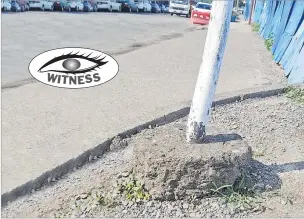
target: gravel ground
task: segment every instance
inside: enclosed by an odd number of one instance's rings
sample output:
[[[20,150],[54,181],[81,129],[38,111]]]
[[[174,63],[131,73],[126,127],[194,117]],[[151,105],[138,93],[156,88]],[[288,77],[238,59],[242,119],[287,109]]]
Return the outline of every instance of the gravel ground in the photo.
[[[186,202],[180,201],[169,202],[147,201],[135,203],[127,201],[124,197],[117,193],[117,185],[116,180],[123,181],[128,179],[129,174],[125,172],[129,167],[132,155],[132,142],[139,138],[145,138],[162,133],[167,135],[178,132],[172,130],[179,130],[179,135],[184,135],[185,122],[187,118],[183,118],[173,123],[153,129],[146,130],[123,141],[121,145],[113,144],[113,148],[124,147],[120,150],[114,150],[95,162],[86,166],[70,174],[61,180],[48,187],[15,201],[2,209],[2,217],[64,217],[68,216],[83,217],[249,217],[304,217],[304,189],[303,185],[304,175],[304,149],[303,144],[304,122],[304,106],[283,96],[269,98],[248,100],[218,107],[213,110],[211,124],[231,133],[239,134],[252,147],[254,154],[250,176],[254,180],[256,188],[269,190],[253,198],[248,197],[250,206],[241,205],[237,202],[227,202],[221,197],[210,197],[199,200],[194,200]]]

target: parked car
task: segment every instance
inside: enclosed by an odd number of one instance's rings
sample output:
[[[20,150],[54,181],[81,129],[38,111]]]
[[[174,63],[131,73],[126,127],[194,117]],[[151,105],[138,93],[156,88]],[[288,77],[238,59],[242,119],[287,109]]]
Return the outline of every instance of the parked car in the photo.
[[[82,1],[83,0],[67,0],[67,1],[65,5],[64,9],[70,12],[73,11],[83,11],[84,7],[84,5]]]
[[[107,10],[111,12],[113,11],[117,11],[120,12],[122,7],[121,8],[121,3],[119,3],[115,0],[97,0],[97,10]]]
[[[166,9],[166,6],[163,4],[161,4],[159,5],[162,13],[165,13]]]
[[[211,14],[211,9],[212,5],[207,3],[197,3],[195,7],[192,11],[192,16],[191,14],[193,24],[198,24],[205,25],[209,23]]]
[[[93,12],[93,7],[88,0],[85,0],[83,3],[84,6],[83,11],[88,12]]]
[[[134,0],[134,1],[137,6],[139,10],[139,11],[146,12],[151,12],[152,7],[148,0]]]
[[[161,13],[161,9],[159,5],[156,3],[152,3],[151,5],[152,7],[151,12],[154,13]]]
[[[137,6],[133,0],[118,0],[119,3],[121,3],[122,11],[133,12],[139,12],[139,10]]]
[[[66,9],[67,1],[65,0],[55,0],[53,4],[53,10],[56,11],[64,11],[65,7]]]
[[[47,10],[51,10],[51,12],[54,8],[53,7],[53,2],[50,0],[30,0],[29,2],[29,6],[30,10],[34,9],[38,9],[42,11]]]
[[[97,2],[94,0],[84,0],[83,5],[84,3],[84,11],[89,12],[96,12],[97,10]]]
[[[26,0],[11,0],[11,11],[20,12],[28,11],[29,9],[29,2]]]
[[[164,13],[169,13],[169,5],[165,5],[165,8]]]
[[[2,5],[1,3],[2,9],[1,10],[5,12],[11,11],[11,4],[10,0],[2,0]]]
[[[16,12],[21,12],[21,8],[18,3],[14,0],[12,0],[11,3],[11,11]]]

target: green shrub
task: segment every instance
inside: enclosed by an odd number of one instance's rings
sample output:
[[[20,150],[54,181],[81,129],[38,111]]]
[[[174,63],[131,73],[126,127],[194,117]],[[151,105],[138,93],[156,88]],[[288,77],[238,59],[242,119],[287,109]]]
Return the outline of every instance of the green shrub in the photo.
[[[252,25],[252,29],[254,32],[258,32],[260,28],[260,24],[257,23],[253,23]]]
[[[265,43],[267,50],[269,50],[270,51],[273,45],[274,39],[273,33],[272,32],[266,40],[265,39]]]

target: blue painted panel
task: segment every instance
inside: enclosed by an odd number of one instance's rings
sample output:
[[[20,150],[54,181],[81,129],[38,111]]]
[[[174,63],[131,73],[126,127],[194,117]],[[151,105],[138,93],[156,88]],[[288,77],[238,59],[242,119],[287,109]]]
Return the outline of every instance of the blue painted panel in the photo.
[[[282,65],[283,68],[290,84],[300,83],[304,83],[304,0],[256,0],[256,6],[254,11],[253,20],[254,23],[260,23],[260,28],[259,33],[264,39],[273,34],[274,43],[271,50],[274,55],[274,60]],[[247,6],[248,19],[250,15],[250,2]]]
[[[271,18],[270,24],[268,30],[268,34],[267,32],[266,36],[273,35],[274,35],[276,28],[276,27],[278,24],[277,18],[279,18],[275,15],[279,13],[280,13],[280,6],[279,8],[280,4],[281,1],[275,0],[275,2],[273,4]]]
[[[272,32],[274,33],[274,37],[278,35],[277,34],[281,21],[283,12],[284,4],[285,1],[280,1],[278,2],[279,6],[278,6],[273,19],[273,25]],[[271,52],[272,50],[272,55],[274,52],[275,47],[273,45]]]
[[[274,59],[277,63],[279,62],[291,39],[291,37],[287,35],[288,36],[284,35],[284,32],[294,4],[294,1],[292,1],[287,0],[284,4],[283,12],[281,21],[277,31],[274,37],[274,41],[272,50],[274,55]]]
[[[244,15],[244,19],[247,21],[249,19],[250,13],[251,4],[251,0],[247,0],[245,6]]]
[[[276,1],[272,0],[269,1],[268,10],[266,24],[263,32],[262,33],[262,37],[265,39],[269,38],[269,37],[271,33],[273,22],[273,20],[276,8]]]
[[[264,2],[264,0],[257,0],[256,3],[254,14],[253,22],[255,23],[259,23],[259,21],[261,14],[263,10]]]
[[[268,1],[266,1],[265,0],[263,9],[260,19],[260,27],[259,34],[261,34],[265,27],[266,23],[267,9],[268,5]]]
[[[302,1],[296,1],[293,8],[292,8],[289,20],[288,21],[286,28],[279,42],[279,46],[277,54],[277,56],[275,56],[275,60],[279,63],[284,54],[286,50],[290,43],[293,36],[297,30],[299,25],[300,20],[302,19],[304,8],[304,2]]]
[[[304,47],[302,47],[301,51],[298,57],[297,56],[297,61],[296,61],[294,66],[288,78],[288,83],[293,84],[295,84],[304,83]]]
[[[267,2],[266,0],[266,5],[265,18],[264,27],[261,31],[260,34],[264,39],[265,37],[265,33],[267,30],[269,23],[271,15],[271,11],[272,5],[273,0],[268,0]]]
[[[304,22],[302,22],[300,27],[297,32],[293,37],[291,42],[289,46],[285,52],[280,62],[282,65],[285,71],[285,76],[289,75],[293,67],[293,66],[297,59],[300,53],[300,51],[304,44]]]
[[[285,33],[280,37],[279,45],[276,50],[274,54],[274,60],[278,63],[279,63],[286,50],[286,49],[289,45],[291,41],[292,38],[293,37]]]
[[[300,21],[303,19],[304,9],[304,1],[300,0],[297,0],[295,3],[291,13],[290,18],[287,25],[285,32],[286,33],[290,35],[294,35],[297,30],[297,29],[299,26]]]

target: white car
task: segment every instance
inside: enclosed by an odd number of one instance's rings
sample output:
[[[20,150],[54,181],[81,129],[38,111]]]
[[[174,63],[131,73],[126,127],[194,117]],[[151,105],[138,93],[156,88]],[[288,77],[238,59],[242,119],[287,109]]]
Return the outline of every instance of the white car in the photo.
[[[7,11],[11,11],[11,4],[9,0],[3,0],[5,1],[2,0],[1,4],[2,8],[2,11],[7,12]]]
[[[139,11],[146,12],[151,12],[152,7],[148,0],[134,0],[134,2],[137,6],[139,10]]]
[[[97,3],[97,10],[106,10],[111,11],[109,12],[116,11],[121,12],[121,3],[119,3],[115,0],[98,0]]]
[[[30,0],[29,3],[30,10],[33,9],[40,9],[41,11],[48,10],[53,11],[54,7],[53,6],[53,1],[49,0]]]
[[[84,5],[81,0],[68,0],[67,3],[68,8],[66,9],[69,11],[83,11],[84,7]]]

